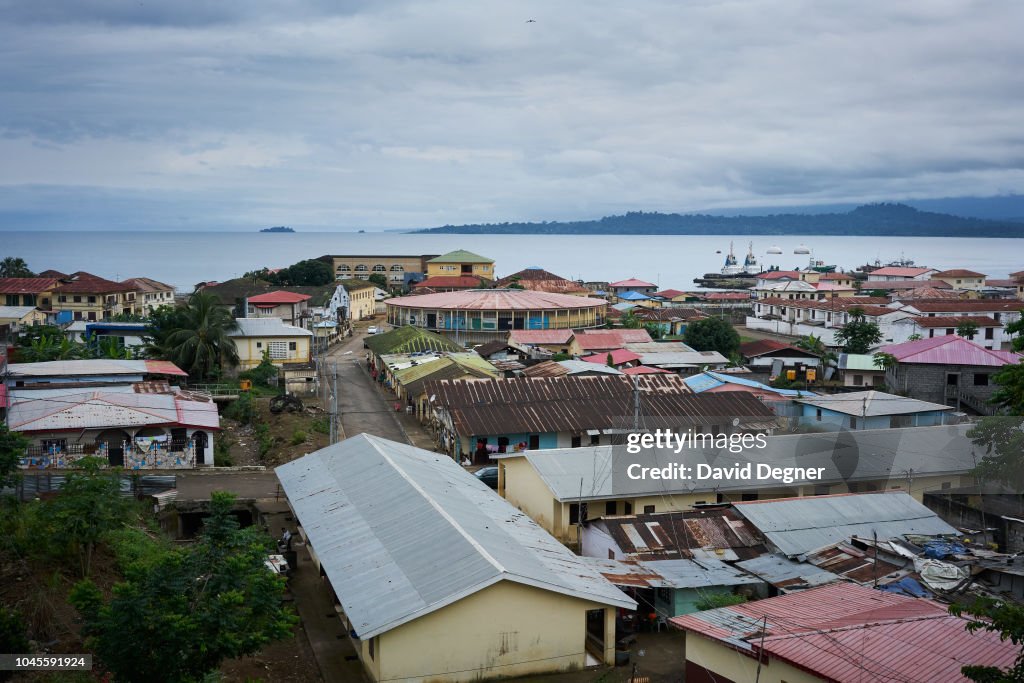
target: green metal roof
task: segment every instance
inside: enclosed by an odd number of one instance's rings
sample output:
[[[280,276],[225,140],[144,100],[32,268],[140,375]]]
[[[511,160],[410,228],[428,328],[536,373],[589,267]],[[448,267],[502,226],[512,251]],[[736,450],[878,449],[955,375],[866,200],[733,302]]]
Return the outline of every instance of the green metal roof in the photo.
[[[439,351],[465,351],[464,347],[438,334],[412,326],[404,326],[385,333],[371,336],[365,339],[366,346],[375,354],[382,355],[400,353],[411,353],[430,350]]]
[[[465,250],[456,250],[431,259],[427,263],[494,263],[493,260],[473,253]]]
[[[874,364],[874,356],[871,354],[843,354],[845,357],[845,365],[840,363],[841,369],[849,371],[881,371],[883,370]]]

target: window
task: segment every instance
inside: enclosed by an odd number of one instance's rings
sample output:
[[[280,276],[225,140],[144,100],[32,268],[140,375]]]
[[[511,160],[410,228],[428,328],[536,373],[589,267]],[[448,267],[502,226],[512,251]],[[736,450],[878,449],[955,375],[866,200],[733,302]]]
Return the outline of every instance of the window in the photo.
[[[615,551],[609,548],[608,551],[608,559],[610,560],[614,560],[615,558]]]
[[[954,334],[955,330],[955,328],[946,328],[946,335],[950,335]]]
[[[393,272],[404,272],[404,270],[403,266],[399,265],[392,265],[390,269]]]
[[[857,386],[862,386],[864,383],[864,375],[854,374],[853,377],[853,384]]]
[[[853,429],[857,429],[858,427],[858,421],[856,417],[851,415],[850,420],[850,428]]]
[[[655,511],[655,505],[645,505],[643,509],[644,514],[653,514]]]
[[[599,434],[595,434],[590,436],[590,445],[592,446],[596,446],[600,445],[600,436]]]
[[[96,297],[94,296],[88,296],[88,303],[92,304],[96,303]]]
[[[987,327],[984,333],[984,337],[986,340],[990,340],[994,339],[994,328],[990,327]]]
[[[368,652],[371,660],[375,659],[375,646],[377,637],[372,637],[368,642]]]
[[[289,342],[288,343],[288,350],[293,351],[297,350],[297,342],[293,341]]]
[[[351,267],[345,264],[343,264],[338,266],[337,271],[340,272],[351,272]]]
[[[531,450],[539,450],[539,434],[533,434],[528,436],[528,448]]]
[[[83,301],[82,300],[81,296],[77,295],[76,295],[74,296],[73,297],[73,302],[76,303],[80,303]]]
[[[581,440],[581,436],[577,434],[571,437],[571,448],[579,448],[582,444]]]
[[[611,516],[616,515],[617,509],[617,505],[615,501],[607,501],[605,507],[605,514]]]
[[[360,264],[355,267],[355,272],[368,272],[368,269],[366,265]]]
[[[989,386],[989,375],[986,373],[975,373],[973,376],[973,386]]]
[[[816,421],[822,421],[822,411],[819,407],[819,409],[816,409]]]
[[[373,266],[373,272],[384,272],[387,270],[385,265],[381,264],[377,264]]]
[[[579,524],[581,519],[580,514],[580,504],[576,503],[571,503],[569,507],[569,524]]]
[[[633,513],[633,507],[632,503],[628,501],[624,503],[624,514],[627,515],[632,515]]]
[[[272,341],[268,343],[269,356],[273,359],[284,359],[288,358],[288,343],[283,341]]]
[[[948,482],[942,482],[941,484],[941,488],[942,490],[946,490],[951,488],[951,482],[946,481]]]

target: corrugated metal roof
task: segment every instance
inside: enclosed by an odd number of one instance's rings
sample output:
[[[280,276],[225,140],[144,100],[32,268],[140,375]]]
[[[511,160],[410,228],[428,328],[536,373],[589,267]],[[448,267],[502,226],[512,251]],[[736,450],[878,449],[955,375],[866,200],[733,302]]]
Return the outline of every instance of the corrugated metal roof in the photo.
[[[762,583],[759,579],[741,571],[722,561],[715,559],[689,560],[685,559],[642,562],[628,562],[583,556],[582,560],[602,574],[609,582],[619,586],[627,587],[683,589],[688,588],[731,586]]]
[[[491,259],[487,258],[466,250],[458,249],[447,253],[427,260],[427,263],[475,263],[488,264],[495,262]]]
[[[657,374],[671,374],[670,371],[660,368],[645,366],[638,366],[634,367],[623,369],[623,374],[630,375]]]
[[[57,283],[56,278],[44,277],[37,277],[33,278],[0,278],[0,294],[39,294],[53,288]]]
[[[761,648],[772,657],[784,660],[825,680],[836,681],[919,681],[936,682],[967,681],[961,670],[965,665],[980,665],[1004,668],[1014,665],[1020,647],[1009,641],[1000,641],[999,634],[980,630],[971,632],[966,629],[968,619],[948,614],[942,606],[923,599],[915,602],[891,607],[886,613],[848,618],[837,628],[798,629],[799,633],[786,633],[780,628],[761,645],[755,641],[754,650]]]
[[[785,592],[789,592],[841,581],[841,577],[829,571],[817,567],[810,563],[794,561],[781,554],[766,554],[757,557],[737,562],[736,566],[760,578]]]
[[[959,535],[956,530],[908,494],[900,490],[881,493],[845,494],[734,503],[734,508],[783,554],[791,557],[803,555],[830,546],[854,536],[885,539],[911,534],[930,535]]]
[[[664,421],[670,426],[683,428],[712,418],[731,421],[733,417],[771,419],[775,416],[767,406],[752,396],[738,393],[697,396],[691,394],[678,375],[655,374],[634,376],[593,376],[533,377],[472,381],[431,381],[425,391],[434,398],[432,405],[449,413],[459,434],[466,436],[497,434],[571,432],[581,433],[587,429],[622,428],[627,417],[631,425],[634,411],[634,382],[640,387],[640,412],[647,424]]]
[[[971,341],[955,335],[946,335],[941,337],[929,338],[881,347],[879,352],[892,355],[901,363],[983,366],[999,367],[1020,362],[1022,356],[1013,352],[989,350]]]
[[[729,363],[729,359],[716,351],[692,351],[688,352],[658,352],[641,354],[641,361],[642,365],[665,367],[702,367],[708,365],[721,365]]]
[[[356,633],[364,640],[430,613],[505,579],[605,605],[634,609],[636,604],[531,520],[446,456],[362,434],[276,468],[277,476]]]
[[[8,375],[12,378],[48,378],[57,377],[134,375],[155,374],[186,376],[185,372],[169,361],[102,359],[88,359],[86,360],[69,360],[28,363],[16,363],[8,365]]]
[[[727,384],[742,386],[793,398],[808,396],[816,396],[815,392],[786,389],[780,389],[755,381],[729,374],[725,374],[708,371],[685,377],[684,381],[694,393],[700,393]]]
[[[558,309],[572,309],[592,307],[602,308],[608,306],[606,300],[565,294],[513,289],[477,289],[471,290],[426,294],[388,299],[385,303],[390,307],[445,310],[527,310],[536,311]]]
[[[137,393],[130,391],[108,391],[91,389],[11,390],[8,424],[14,431],[29,432],[40,432],[110,428],[138,427],[150,425],[180,425],[219,429],[219,418],[216,405],[208,397],[200,398],[193,395]]]
[[[562,293],[586,293],[590,291],[578,283],[561,277],[540,268],[528,268],[495,281],[495,287],[506,287],[513,283],[527,290]]]
[[[509,335],[509,341],[521,344],[568,344],[573,336],[573,331],[569,329],[552,329],[550,330],[513,330]]]
[[[609,283],[609,288],[641,287],[655,287],[658,285],[634,278],[631,278],[615,282]]]
[[[505,457],[526,457],[557,500],[571,502],[580,498],[581,485],[586,500],[656,495],[689,494],[693,492],[745,490],[785,485],[781,479],[766,479],[753,482],[738,480],[693,481],[632,479],[625,474],[629,465],[635,463],[643,467],[664,467],[671,462],[693,466],[699,463],[727,466],[763,463],[775,467],[824,467],[820,481],[798,483],[834,483],[898,479],[905,482],[904,473],[912,469],[916,477],[934,474],[963,474],[973,469],[984,453],[966,435],[971,425],[943,426],[772,436],[766,438],[768,447],[734,455],[723,449],[686,448],[678,455],[667,450],[645,449],[635,455],[627,454],[622,446],[607,446],[538,450],[509,455]],[[810,550],[830,545],[850,535],[821,542]]]
[[[794,402],[813,406],[848,415],[868,417],[911,414],[940,411],[953,411],[952,407],[873,390],[818,396],[806,398],[795,398]]]
[[[869,278],[873,275],[878,276],[891,276],[912,278],[935,270],[935,269],[923,267],[911,267],[887,266],[870,271]]]
[[[608,516],[594,522],[602,527],[628,559],[648,561],[670,559],[691,559],[721,552],[722,559],[733,560],[752,557],[764,552],[764,547],[755,530],[733,511],[727,508],[621,516]]]
[[[20,320],[37,309],[33,306],[0,306],[0,319],[8,318],[15,320]]]
[[[901,567],[877,558],[875,549],[862,550],[845,541],[812,553],[807,556],[807,562],[817,567],[834,573],[844,578],[864,584],[873,583],[876,579],[883,583],[901,577]]]
[[[260,303],[269,304],[286,304],[297,303],[311,299],[311,295],[286,291],[284,290],[278,290],[248,297],[248,302],[254,304]]]
[[[289,337],[314,336],[311,331],[293,325],[285,324],[281,318],[269,317],[262,318],[236,318],[238,328],[228,333],[229,337]]]
[[[612,363],[616,365],[635,361],[640,359],[640,355],[624,349],[616,349],[603,354],[597,354],[581,357],[580,360],[593,364],[602,364],[606,363],[610,355]]]
[[[443,336],[414,326],[404,326],[385,333],[369,336],[364,339],[364,343],[374,354],[383,355],[402,353],[415,353],[427,351],[464,351],[463,347]]]
[[[853,354],[841,353],[839,357],[838,365],[841,370],[854,371],[872,371],[879,372],[883,370],[874,364],[874,355],[870,354]]]
[[[676,341],[647,341],[645,342],[628,342],[624,343],[623,348],[639,354],[661,352],[689,352],[695,350],[682,342]]]

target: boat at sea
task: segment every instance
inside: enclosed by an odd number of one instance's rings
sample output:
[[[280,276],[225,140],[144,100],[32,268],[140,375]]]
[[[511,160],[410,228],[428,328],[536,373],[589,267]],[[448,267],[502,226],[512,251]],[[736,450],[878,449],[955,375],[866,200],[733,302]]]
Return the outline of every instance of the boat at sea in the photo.
[[[755,284],[757,275],[762,271],[753,250],[753,245],[751,241],[742,266],[740,265],[734,252],[734,244],[730,242],[729,252],[726,256],[724,264],[718,273],[707,273],[701,278],[695,278],[694,282],[706,287],[749,288]]]
[[[777,245],[773,245],[767,250],[766,254],[779,255],[783,254],[783,250]]]
[[[793,254],[802,254],[800,255],[810,254],[811,252],[810,248],[803,244],[799,244],[794,250]]]

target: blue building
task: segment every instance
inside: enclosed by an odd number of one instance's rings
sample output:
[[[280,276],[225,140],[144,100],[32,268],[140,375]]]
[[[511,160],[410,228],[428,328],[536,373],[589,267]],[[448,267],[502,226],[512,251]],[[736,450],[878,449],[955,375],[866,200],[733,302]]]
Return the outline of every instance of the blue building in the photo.
[[[930,426],[948,424],[951,419],[951,407],[873,390],[867,391],[793,399],[801,408],[801,423],[808,426],[818,425],[830,431],[837,429],[881,429],[905,427]]]

